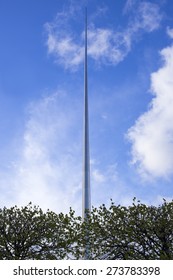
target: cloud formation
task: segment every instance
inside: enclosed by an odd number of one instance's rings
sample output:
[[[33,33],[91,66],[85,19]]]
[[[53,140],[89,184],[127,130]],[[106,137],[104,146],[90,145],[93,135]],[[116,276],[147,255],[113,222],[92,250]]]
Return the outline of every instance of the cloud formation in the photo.
[[[133,127],[130,128],[127,135],[132,145],[132,162],[136,165],[142,176],[146,177],[155,178],[161,177],[168,178],[173,174],[173,122],[173,82],[172,78],[173,68],[173,45],[163,49],[160,53],[163,63],[162,67],[158,71],[151,74],[151,90],[154,96],[147,112],[140,116]]]
[[[99,28],[95,26],[94,22],[90,22],[88,29],[88,55],[95,61],[100,64],[110,64],[115,65],[123,60],[128,53],[130,52],[132,44],[136,39],[137,36],[143,32],[151,32],[159,28],[162,18],[159,8],[156,4],[146,1],[135,1],[129,5],[130,8],[133,4],[133,9],[128,8],[128,13],[129,21],[126,28],[120,30],[103,27]],[[45,25],[47,33],[47,42],[48,52],[54,55],[56,63],[63,65],[66,69],[68,68],[75,69],[82,63],[84,54],[83,47],[84,34],[78,30],[78,34],[73,31],[70,27],[70,21],[77,17],[75,14],[75,10],[71,11],[71,7],[62,13],[58,13],[56,19],[52,22],[48,23]]]
[[[159,28],[162,18],[162,14],[161,14],[159,6],[156,4],[148,1],[132,0],[128,0],[126,3],[124,10],[124,14],[129,14],[130,18],[129,25],[132,32],[135,32],[141,29],[145,31],[146,32],[151,32]]]
[[[57,93],[44,98],[37,103],[30,106],[29,114],[29,118],[26,125],[26,129],[24,135],[24,140],[21,158],[18,168],[18,180],[21,181],[22,190],[20,187],[18,199],[23,202],[29,199],[42,203],[47,200],[47,204],[55,208],[56,204],[61,204],[62,200],[64,201],[64,206],[69,205],[73,202],[74,196],[78,188],[80,178],[79,167],[80,167],[77,163],[77,156],[75,161],[74,153],[75,149],[73,142],[70,147],[67,138],[70,137],[72,140],[71,129],[74,125],[74,115],[70,108],[64,108],[63,101],[63,93]],[[72,175],[76,172],[76,178]],[[69,115],[65,114],[68,109]],[[69,178],[69,177],[71,177],[71,182]]]
[[[80,103],[77,99],[73,98],[73,105],[66,92],[58,91],[57,92],[44,96],[38,100],[33,102],[28,106],[23,134],[20,140],[20,147],[16,147],[19,153],[17,157],[13,155],[13,163],[5,170],[0,175],[0,190],[2,194],[0,200],[0,206],[13,206],[15,203],[19,206],[26,205],[31,201],[45,210],[50,209],[57,212],[68,212],[70,206],[79,214],[81,214],[82,200],[82,127]],[[112,188],[117,185],[118,179],[116,166],[112,165],[104,166],[104,170],[100,164],[97,164],[92,161],[91,166],[92,204],[97,205],[108,202],[112,196],[117,197],[117,188],[115,196]],[[2,187],[5,186],[5,191]]]
[[[170,38],[173,39],[173,28],[167,27],[167,33]]]
[[[13,159],[14,163],[10,166],[8,170],[3,173],[1,177],[5,181],[6,191],[3,198],[1,196],[1,206],[7,205],[25,205],[31,201],[46,210],[48,208],[55,211],[63,211],[67,212],[71,205],[77,212],[81,207],[80,197],[81,195],[81,148],[79,141],[79,131],[76,125],[76,121],[78,109],[78,101],[74,99],[72,107],[66,96],[65,92],[57,92],[41,98],[41,99],[32,103],[28,108],[25,128],[23,134],[23,138],[20,142],[20,147],[18,147],[19,155]],[[3,185],[1,181],[1,192]]]

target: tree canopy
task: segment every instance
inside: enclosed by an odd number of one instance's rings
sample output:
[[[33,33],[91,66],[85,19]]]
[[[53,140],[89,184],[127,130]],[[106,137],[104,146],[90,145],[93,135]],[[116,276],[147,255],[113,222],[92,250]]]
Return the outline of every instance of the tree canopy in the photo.
[[[104,204],[97,208],[93,207],[84,222],[80,216],[76,216],[74,211],[70,208],[69,213],[65,214],[61,213],[57,214],[49,210],[45,212],[38,206],[33,205],[30,203],[24,207],[13,207],[0,209],[0,260],[18,260],[34,259],[38,260],[79,259],[83,259],[86,246],[89,248],[89,258],[95,260],[99,259],[114,260],[144,260],[173,259],[173,201],[168,203],[164,199],[162,204],[158,206],[148,206],[134,199],[132,205],[127,207],[114,204],[112,200],[108,208]]]

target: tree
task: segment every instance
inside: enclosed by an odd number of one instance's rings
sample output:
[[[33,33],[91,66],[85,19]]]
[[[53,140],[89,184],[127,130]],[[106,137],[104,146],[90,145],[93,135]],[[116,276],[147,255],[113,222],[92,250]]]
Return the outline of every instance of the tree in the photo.
[[[2,209],[0,209],[0,259],[23,259],[61,259],[68,258],[68,253],[70,256],[72,249],[72,245],[74,242],[74,232],[73,228],[72,223],[74,219],[74,211],[70,210],[69,215],[65,215],[61,213],[57,215],[53,212],[48,210],[45,214],[39,207],[35,206],[31,203],[25,207],[19,208],[16,206],[8,209],[5,207]]]
[[[144,259],[148,260],[167,259],[173,259],[173,201],[168,203],[164,200],[162,204],[157,207],[145,205],[134,199],[132,205],[127,207],[116,205],[111,201],[111,205],[107,208],[104,204],[97,208],[93,207],[91,212],[87,214],[87,218],[83,221],[81,217],[75,215],[75,213],[71,208],[68,214],[61,213],[57,214],[49,210],[44,212],[37,206],[33,206],[31,203],[25,207],[18,208],[17,206],[9,208],[0,209],[0,259],[40,259],[44,260],[59,259],[83,259],[85,249],[89,244],[90,259],[104,259],[111,260],[122,259],[137,260]]]
[[[86,245],[86,241],[85,236],[86,228],[89,235],[90,258],[93,259],[125,259],[125,255],[129,241],[128,242],[127,234],[125,230],[127,227],[127,208],[119,206],[115,206],[113,201],[108,209],[104,204],[97,208],[93,208],[91,212],[81,226],[81,232],[78,237],[78,241],[81,245],[84,251]]]
[[[173,259],[173,202],[167,203],[166,201],[161,205],[157,207],[151,206],[147,206],[138,202],[136,205],[135,200],[132,206],[128,207],[128,222],[126,230],[128,238],[129,244],[126,256],[126,259],[144,259],[148,260],[165,259]]]
[[[112,202],[108,209],[104,204],[98,208],[93,208],[87,220],[83,225],[84,228],[88,227],[89,229],[90,236],[89,236],[91,252],[91,259],[147,259],[173,259],[173,202],[167,203],[166,201],[161,205],[157,207],[151,206],[147,206],[134,199],[132,206],[124,207],[119,205],[117,206]],[[85,241],[84,236],[81,235],[82,240],[79,241],[85,248]]]

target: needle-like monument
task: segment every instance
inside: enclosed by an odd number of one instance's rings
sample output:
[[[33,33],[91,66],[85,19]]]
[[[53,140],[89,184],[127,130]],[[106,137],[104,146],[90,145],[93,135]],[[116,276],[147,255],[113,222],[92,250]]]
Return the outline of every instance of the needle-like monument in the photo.
[[[89,142],[89,124],[88,103],[88,65],[87,61],[88,57],[87,52],[87,9],[86,7],[85,14],[85,43],[84,70],[84,121],[83,150],[83,196],[82,209],[82,213],[83,221],[87,219],[87,214],[90,212],[91,208],[91,200],[90,179],[90,163]],[[88,243],[89,243],[88,231],[86,229],[86,246],[84,254],[84,259],[89,259],[89,247]]]

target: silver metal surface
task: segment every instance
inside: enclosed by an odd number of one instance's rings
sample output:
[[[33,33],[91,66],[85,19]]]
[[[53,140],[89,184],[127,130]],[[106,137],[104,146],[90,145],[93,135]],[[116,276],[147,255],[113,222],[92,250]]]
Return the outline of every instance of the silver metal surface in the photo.
[[[90,163],[89,142],[89,123],[88,102],[88,76],[87,45],[87,10],[86,8],[85,15],[85,48],[84,69],[84,129],[83,142],[84,140],[83,147],[83,192],[82,211],[82,215],[83,221],[87,219],[87,213],[89,213],[91,209],[91,200],[90,179]],[[89,244],[89,233],[87,229],[86,230],[86,237],[85,235],[86,241],[86,245],[84,255],[84,259],[89,259],[90,254],[89,251],[90,251]]]

